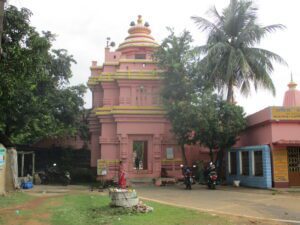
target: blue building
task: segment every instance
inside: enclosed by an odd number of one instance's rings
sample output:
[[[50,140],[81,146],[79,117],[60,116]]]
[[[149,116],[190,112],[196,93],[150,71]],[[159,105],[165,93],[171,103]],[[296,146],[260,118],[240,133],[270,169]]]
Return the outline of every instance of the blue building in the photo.
[[[263,188],[272,188],[272,178],[271,157],[271,153],[270,149],[268,145],[260,145],[256,146],[233,148],[227,152],[226,160],[227,164],[226,176],[228,184],[232,184],[234,180],[239,180],[241,185],[244,186]]]

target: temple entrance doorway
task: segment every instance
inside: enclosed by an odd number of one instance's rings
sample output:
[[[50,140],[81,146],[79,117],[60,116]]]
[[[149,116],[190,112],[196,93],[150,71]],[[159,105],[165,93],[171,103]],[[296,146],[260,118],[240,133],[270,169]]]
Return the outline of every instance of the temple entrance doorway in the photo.
[[[289,186],[300,186],[300,147],[289,147],[287,148],[288,152],[288,164],[289,182]]]
[[[138,171],[139,170],[147,170],[148,168],[148,141],[133,141],[133,168]]]

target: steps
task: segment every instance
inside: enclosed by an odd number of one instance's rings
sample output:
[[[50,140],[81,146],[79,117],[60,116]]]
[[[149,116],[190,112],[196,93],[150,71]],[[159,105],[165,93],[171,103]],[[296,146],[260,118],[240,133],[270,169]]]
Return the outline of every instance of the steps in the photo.
[[[140,185],[144,184],[151,185],[153,184],[153,178],[129,178],[128,181],[130,184],[135,185]]]

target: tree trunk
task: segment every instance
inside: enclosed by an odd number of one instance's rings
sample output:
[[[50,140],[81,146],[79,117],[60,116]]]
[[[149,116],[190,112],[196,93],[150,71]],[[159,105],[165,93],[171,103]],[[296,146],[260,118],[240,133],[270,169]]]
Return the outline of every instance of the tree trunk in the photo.
[[[213,162],[213,157],[214,159],[213,155],[213,151],[210,147],[209,151],[210,150],[209,154],[210,156],[210,161]]]
[[[183,161],[184,165],[187,165],[187,161],[185,151],[184,144],[179,145],[181,146],[181,149]]]
[[[228,86],[227,98],[227,102],[232,103],[234,103],[233,94],[233,82],[234,81],[230,80]]]
[[[4,5],[6,0],[0,0],[0,58],[1,60],[2,50],[2,40],[3,26],[4,10]]]
[[[224,149],[223,148],[219,149],[219,150],[217,154],[217,158],[215,164],[217,167],[217,172],[219,177],[223,179],[226,179],[223,177],[221,177],[223,173],[223,163],[224,153]]]

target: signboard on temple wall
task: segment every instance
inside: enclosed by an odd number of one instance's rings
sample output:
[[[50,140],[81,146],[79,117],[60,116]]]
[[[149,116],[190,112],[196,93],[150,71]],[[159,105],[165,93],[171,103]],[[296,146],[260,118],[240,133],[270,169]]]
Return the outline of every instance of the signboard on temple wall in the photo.
[[[279,149],[273,149],[273,170],[274,182],[288,182],[289,178],[288,177],[288,161],[287,152],[286,148],[283,148]]]
[[[97,162],[97,175],[99,175],[103,176],[107,175],[107,173],[108,167],[107,162],[106,160],[98,159]]]
[[[300,120],[300,107],[272,107],[271,110],[271,119],[274,120]]]
[[[4,167],[5,161],[5,149],[1,147],[0,148],[0,169],[1,171]]]
[[[174,153],[173,148],[169,147],[170,148],[166,148],[166,158],[169,159],[174,159]]]

